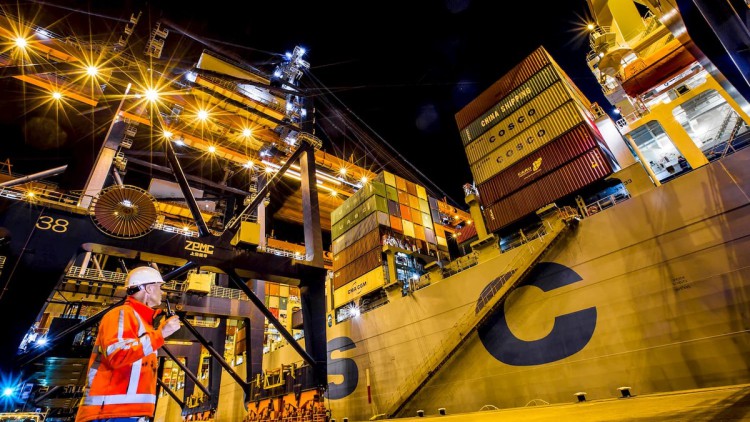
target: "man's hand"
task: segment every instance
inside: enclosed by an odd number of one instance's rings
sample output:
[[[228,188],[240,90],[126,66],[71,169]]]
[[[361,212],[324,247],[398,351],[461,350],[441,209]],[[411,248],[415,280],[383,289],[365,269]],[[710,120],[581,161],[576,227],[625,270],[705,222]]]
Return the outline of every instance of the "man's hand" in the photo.
[[[181,325],[178,316],[172,316],[165,321],[161,329],[162,334],[163,338],[167,338],[173,334],[181,328]]]

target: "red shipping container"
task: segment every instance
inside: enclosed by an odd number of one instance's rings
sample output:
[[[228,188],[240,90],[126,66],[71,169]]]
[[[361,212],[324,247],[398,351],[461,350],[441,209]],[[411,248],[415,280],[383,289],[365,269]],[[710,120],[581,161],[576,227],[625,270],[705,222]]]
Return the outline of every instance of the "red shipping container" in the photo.
[[[531,184],[484,209],[484,216],[489,231],[494,232],[534,212],[538,209],[613,173],[613,167],[606,154],[597,147]]]
[[[477,186],[483,206],[487,207],[527,185],[599,145],[600,140],[585,122],[577,126],[557,139],[552,141],[486,181]]]
[[[333,255],[333,269],[336,271],[342,268],[361,256],[373,249],[381,247],[381,231],[378,227],[355,242],[350,246]]]
[[[382,265],[382,248],[376,248],[358,258],[349,264],[339,270],[334,272],[333,284],[335,289],[341,287],[347,283],[375,268]]]

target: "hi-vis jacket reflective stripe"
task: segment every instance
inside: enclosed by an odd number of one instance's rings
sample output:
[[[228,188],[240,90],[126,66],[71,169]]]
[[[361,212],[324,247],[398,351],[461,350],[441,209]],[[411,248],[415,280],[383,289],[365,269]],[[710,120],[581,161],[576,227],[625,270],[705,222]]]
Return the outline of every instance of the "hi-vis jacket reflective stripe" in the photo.
[[[77,414],[76,422],[82,422],[106,418],[150,416],[154,413],[156,398],[157,369],[158,365],[156,350],[163,345],[164,341],[160,330],[153,328],[153,319],[157,312],[129,296],[124,305],[113,309],[104,316],[99,326],[98,334],[90,361],[86,394]]]

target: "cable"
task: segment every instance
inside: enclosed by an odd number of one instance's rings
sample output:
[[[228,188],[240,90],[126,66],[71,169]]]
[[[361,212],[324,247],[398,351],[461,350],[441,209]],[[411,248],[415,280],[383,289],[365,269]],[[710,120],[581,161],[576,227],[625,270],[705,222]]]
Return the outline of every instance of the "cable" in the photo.
[[[444,197],[451,200],[454,206],[460,206],[456,200],[446,193],[408,160],[370,126],[356,115],[351,109],[319,80],[311,72],[307,71],[306,73],[312,81],[326,93],[344,107],[347,113],[354,117],[359,124],[363,126],[373,134],[381,143],[374,142],[371,137],[361,130],[357,124],[346,125],[346,127],[356,132],[360,135],[357,139],[372,147],[373,150],[379,151],[390,158],[386,164],[390,165],[401,170],[400,173],[412,176],[416,173],[419,177],[411,177],[435,188],[430,190],[429,186],[424,186],[431,191],[437,191]],[[389,153],[380,145],[385,145],[390,149],[391,153]],[[401,163],[407,164],[412,170],[401,164]],[[325,96],[321,102],[326,103]],[[331,110],[336,110],[332,105]],[[343,116],[342,119],[347,119]]]

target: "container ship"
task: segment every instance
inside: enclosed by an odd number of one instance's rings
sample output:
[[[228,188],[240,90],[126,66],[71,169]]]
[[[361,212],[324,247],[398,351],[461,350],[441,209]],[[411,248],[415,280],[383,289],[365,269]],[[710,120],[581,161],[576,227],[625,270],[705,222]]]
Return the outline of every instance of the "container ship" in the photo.
[[[615,120],[588,99],[542,45],[454,115],[474,181],[464,185],[466,207],[448,203],[416,179],[391,169],[371,171],[323,152],[313,131],[300,79],[308,65],[299,47],[270,74],[213,52],[202,51],[198,65],[166,85],[181,90],[160,103],[148,99],[157,93],[125,83],[128,66],[138,66],[129,37],[140,20],[134,13],[117,45],[101,53],[123,62],[92,84],[50,73],[16,75],[17,80],[102,110],[107,128],[94,144],[98,153],[84,176],[64,166],[24,176],[14,175],[8,162],[0,193],[2,317],[15,322],[1,351],[9,385],[4,406],[43,415],[49,420],[73,420],[84,390],[86,367],[99,318],[124,297],[124,274],[132,266],[153,265],[168,279],[166,300],[174,306],[184,326],[160,351],[159,396],[154,420],[283,421],[372,420],[619,397],[749,383],[748,296],[748,183],[750,124],[739,59],[720,67],[710,44],[743,41],[722,31],[703,32],[683,23],[695,21],[697,6],[590,0],[591,22],[587,28],[591,51],[585,59],[615,112]],[[86,63],[71,40],[30,25],[35,38],[29,45],[51,57]],[[228,169],[217,182],[188,164],[191,154],[211,154],[246,171],[240,184]],[[159,57],[169,30],[158,25],[146,36],[145,54]],[[6,14],[0,28],[6,37],[19,20]],[[160,160],[146,161],[138,151],[158,148]],[[705,25],[734,15],[702,14]],[[285,225],[302,226],[295,240]],[[201,114],[205,103],[222,113]],[[28,305],[20,310],[6,305],[22,300]],[[14,68],[13,55],[6,55],[5,66]]]

